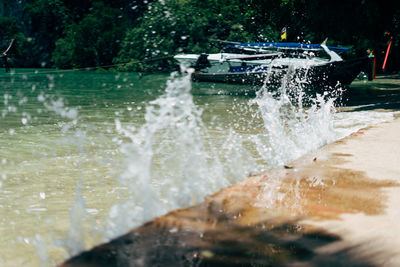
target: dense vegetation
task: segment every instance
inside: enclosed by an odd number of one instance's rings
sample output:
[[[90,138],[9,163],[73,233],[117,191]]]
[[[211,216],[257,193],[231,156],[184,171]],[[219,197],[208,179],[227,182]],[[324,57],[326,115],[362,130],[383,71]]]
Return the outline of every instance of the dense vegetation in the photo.
[[[180,52],[211,52],[221,49],[215,40],[225,40],[245,42],[272,41],[279,41],[281,28],[288,27],[288,41],[321,43],[327,37],[330,44],[352,47],[353,55],[364,55],[367,48],[374,49],[379,64],[383,59],[389,36],[393,38],[392,48],[388,63],[388,71],[400,71],[400,5],[395,1],[361,0],[341,0],[331,1],[307,0],[151,0],[0,0],[0,51],[4,50],[13,37],[16,41],[9,58],[14,67],[43,67],[76,68],[113,65],[121,70],[129,70],[134,71],[146,69],[154,71],[166,70],[171,67],[171,56]]]

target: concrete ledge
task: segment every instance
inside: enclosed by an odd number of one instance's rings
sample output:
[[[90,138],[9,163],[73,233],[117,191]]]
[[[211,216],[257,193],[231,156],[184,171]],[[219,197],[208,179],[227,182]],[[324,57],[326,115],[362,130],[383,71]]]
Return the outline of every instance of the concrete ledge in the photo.
[[[146,224],[106,244],[101,245],[68,260],[60,266],[262,266],[270,265],[293,266],[383,266],[400,266],[400,162],[400,119],[367,128],[279,168],[254,176],[210,196],[201,204],[190,208],[173,211]]]

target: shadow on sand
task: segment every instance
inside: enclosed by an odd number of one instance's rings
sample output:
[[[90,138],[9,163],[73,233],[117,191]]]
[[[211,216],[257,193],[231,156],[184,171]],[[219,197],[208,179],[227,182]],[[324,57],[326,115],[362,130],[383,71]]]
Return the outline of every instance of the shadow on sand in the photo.
[[[119,266],[374,266],[368,256],[360,257],[360,247],[347,248],[332,252],[319,250],[333,243],[340,242],[340,237],[321,231],[307,231],[295,222],[289,222],[277,224],[270,222],[262,223],[256,226],[248,227],[229,225],[221,230],[208,230],[202,233],[188,229],[183,229],[154,227],[153,222],[145,225],[119,238],[70,259],[61,266],[106,266],[110,267]]]

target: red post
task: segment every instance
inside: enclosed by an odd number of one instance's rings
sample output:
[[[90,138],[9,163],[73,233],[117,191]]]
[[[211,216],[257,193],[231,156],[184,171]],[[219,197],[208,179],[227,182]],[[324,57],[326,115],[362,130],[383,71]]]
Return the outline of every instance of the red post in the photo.
[[[387,49],[384,61],[382,68],[382,70],[385,70],[387,61],[388,55],[389,54],[392,42],[392,37],[390,37],[390,41]]]

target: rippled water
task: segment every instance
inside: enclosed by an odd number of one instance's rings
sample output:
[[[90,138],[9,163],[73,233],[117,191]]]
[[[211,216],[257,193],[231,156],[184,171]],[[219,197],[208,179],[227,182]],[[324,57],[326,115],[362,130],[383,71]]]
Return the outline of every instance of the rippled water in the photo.
[[[333,99],[328,96],[314,96],[308,98],[300,93],[276,93],[257,88],[229,85],[195,84],[193,89],[188,77],[163,75],[140,76],[134,73],[82,72],[18,70],[11,74],[0,73],[0,206],[1,210],[0,229],[0,266],[50,266],[61,262],[64,258],[118,235],[146,221],[170,210],[199,203],[205,196],[257,172],[282,164],[303,154],[347,135],[360,128],[393,118],[394,110],[375,111],[367,97],[352,100],[353,112],[337,112]],[[359,92],[372,86],[359,82],[355,86]]]

